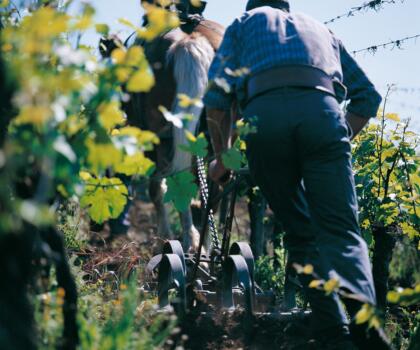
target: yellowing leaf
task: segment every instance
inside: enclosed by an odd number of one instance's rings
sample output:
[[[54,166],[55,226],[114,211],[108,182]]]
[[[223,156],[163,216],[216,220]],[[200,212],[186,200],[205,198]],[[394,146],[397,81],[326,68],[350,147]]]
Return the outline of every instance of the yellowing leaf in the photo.
[[[129,28],[136,29],[136,27],[133,23],[128,20],[124,18],[122,18],[118,19],[118,21],[119,23],[129,27]]]
[[[99,114],[99,118],[101,122],[105,129],[110,130],[116,126],[125,123],[124,112],[120,108],[120,104],[116,100],[111,102],[101,104],[98,109]]]
[[[74,29],[84,31],[91,27],[93,23],[92,18],[90,15],[83,15],[74,25]]]
[[[369,327],[373,328],[378,329],[381,327],[381,322],[379,318],[375,315],[369,320]]]
[[[120,83],[126,83],[129,78],[132,71],[130,68],[122,67],[118,67],[115,72],[118,80]]]
[[[408,224],[408,223],[405,222],[400,224],[401,228],[404,234],[408,235],[408,237],[412,240],[420,236],[420,232]]]
[[[146,14],[149,21],[147,27],[143,28],[137,29],[137,34],[139,37],[149,41],[152,40],[164,32],[173,28],[179,26],[179,19],[177,15],[173,12],[157,6],[150,4],[146,2],[141,2]]]
[[[317,288],[322,285],[323,281],[321,280],[312,280],[309,284],[309,288]]]
[[[91,167],[94,172],[102,171],[109,167],[113,167],[119,164],[122,158],[122,154],[111,142],[107,143],[95,143],[93,140],[89,139],[85,142],[88,149],[88,155],[87,160]]]
[[[313,274],[314,270],[313,266],[309,264],[308,264],[304,266],[302,271],[304,275],[305,274],[309,275]]]
[[[44,123],[49,120],[52,116],[51,111],[48,107],[42,106],[25,106],[20,112],[14,121],[18,124],[32,124],[39,125]]]
[[[125,157],[122,163],[118,164],[115,168],[116,172],[124,174],[128,176],[138,175],[139,176],[144,176],[150,173],[154,167],[154,163],[149,158],[145,157],[143,153],[137,153],[137,154],[126,156]]]
[[[87,122],[86,118],[82,115],[70,115],[60,124],[59,128],[65,133],[69,136],[73,136],[85,128],[87,124]]]
[[[190,131],[186,130],[185,132],[187,140],[191,142],[196,142],[197,140],[197,139]]]
[[[130,92],[147,92],[151,90],[155,83],[154,74],[150,71],[144,70],[140,70],[136,72],[135,72],[131,78],[129,80],[127,84],[127,90]]]
[[[392,148],[385,150],[382,152],[382,159],[383,161],[388,158],[393,157],[394,157],[397,152],[397,150]]]
[[[357,313],[355,317],[355,320],[356,324],[362,324],[368,322],[374,314],[374,309],[371,305],[367,304],[364,304],[360,310]]]
[[[365,229],[366,229],[370,226],[370,222],[369,219],[365,219],[361,224],[361,227]]]
[[[123,64],[125,60],[126,55],[126,51],[121,48],[117,48],[113,50],[111,54],[111,58],[113,59],[114,63],[119,64]]]
[[[198,7],[200,7],[202,3],[201,0],[190,0],[190,2],[193,6]]]
[[[145,58],[143,49],[139,46],[137,46],[139,45],[131,47],[127,52],[126,57],[126,64],[130,66],[139,66]]]
[[[127,136],[136,138],[139,145],[139,146],[144,148],[147,150],[151,150],[153,147],[153,145],[159,144],[160,141],[158,137],[153,132],[146,130],[142,130],[138,128],[130,126],[128,126],[119,129],[119,135],[122,137],[127,137]]]
[[[92,177],[93,176],[89,173],[85,171],[80,171],[79,174],[80,178],[84,181],[87,181],[91,179]]]
[[[63,13],[57,12],[52,8],[47,6],[40,9],[36,11],[30,16],[24,18],[21,24],[23,30],[28,30],[32,31],[27,35],[33,35],[32,41],[37,41],[33,43],[36,45],[46,44],[42,40],[49,39],[62,33],[67,31],[68,26],[69,16]],[[39,52],[43,50],[37,51]]]
[[[387,293],[387,298],[388,302],[393,303],[394,303],[394,304],[399,302],[399,298],[400,298],[398,293],[394,291],[391,291]]]
[[[91,178],[86,185],[85,192],[81,198],[80,202],[82,207],[87,209],[89,216],[96,222],[101,223],[112,218],[117,218],[122,212],[127,202],[128,192],[126,187],[119,178],[105,178],[99,179]]]
[[[192,98],[185,94],[178,94],[178,101],[179,99],[178,105],[183,108],[187,108],[193,106],[201,107],[202,105],[202,103],[200,99],[198,98]]]
[[[333,278],[324,283],[324,290],[326,293],[328,295],[334,292],[339,288],[340,284],[338,279],[334,278]]]
[[[96,31],[100,34],[104,36],[108,36],[110,28],[107,24],[100,23],[102,24],[96,24],[95,27]]]
[[[10,0],[0,0],[0,8],[4,8],[8,6],[10,4]]]
[[[402,121],[401,120],[398,114],[396,113],[387,113],[386,115],[385,113],[385,118],[391,120],[398,122]]]

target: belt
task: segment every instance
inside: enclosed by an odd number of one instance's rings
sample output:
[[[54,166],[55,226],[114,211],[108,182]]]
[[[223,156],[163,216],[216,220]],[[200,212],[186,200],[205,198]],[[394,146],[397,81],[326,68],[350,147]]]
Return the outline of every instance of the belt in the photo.
[[[269,69],[256,74],[249,79],[247,85],[247,102],[249,102],[252,98],[278,88],[291,87],[312,88],[323,91],[332,95],[335,97],[341,102],[345,99],[346,92],[346,88],[338,81],[333,80],[330,76],[320,69],[309,66],[299,65],[295,65],[293,66],[285,66]]]

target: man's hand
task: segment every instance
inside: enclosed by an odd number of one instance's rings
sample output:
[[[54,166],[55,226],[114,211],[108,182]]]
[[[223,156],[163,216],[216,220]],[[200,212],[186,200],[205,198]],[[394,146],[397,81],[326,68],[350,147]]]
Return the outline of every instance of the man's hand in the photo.
[[[354,139],[364,127],[368,124],[369,118],[364,117],[351,113],[348,112],[345,117],[352,130],[352,139]]]
[[[218,158],[214,160],[209,164],[209,175],[210,179],[218,184],[222,185],[226,183],[229,179],[230,177],[230,172],[224,165],[221,159],[219,158]]]
[[[213,149],[216,159],[209,164],[209,178],[219,184],[224,184],[230,179],[230,172],[223,164],[221,155],[230,147],[231,133],[232,121],[232,117],[229,111],[207,108],[207,117],[208,127],[211,138]]]

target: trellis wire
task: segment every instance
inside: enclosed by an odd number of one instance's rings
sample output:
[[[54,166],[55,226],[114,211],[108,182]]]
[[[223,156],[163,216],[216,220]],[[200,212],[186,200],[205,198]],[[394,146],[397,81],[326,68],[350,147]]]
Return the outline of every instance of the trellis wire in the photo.
[[[397,49],[402,49],[402,45],[407,42],[410,41],[414,40],[416,42],[419,37],[420,39],[420,34],[415,34],[417,35],[410,36],[403,38],[395,40],[392,40],[388,42],[374,45],[361,49],[352,51],[352,54],[355,55],[362,52],[368,52],[374,54],[378,51],[379,48],[384,48],[393,47],[390,49],[399,48]]]
[[[393,4],[397,2],[397,0],[373,0],[365,3],[359,6],[353,8],[345,13],[332,18],[324,22],[324,24],[328,24],[333,23],[340,19],[349,17],[354,16],[357,12],[366,11],[372,9],[376,11],[377,11],[382,8],[383,4]],[[406,0],[400,0],[401,3],[405,1]]]

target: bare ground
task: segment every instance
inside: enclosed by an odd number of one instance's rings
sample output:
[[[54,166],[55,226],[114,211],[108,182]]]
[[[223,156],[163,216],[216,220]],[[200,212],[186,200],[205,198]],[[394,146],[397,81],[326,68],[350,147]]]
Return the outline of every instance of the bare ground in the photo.
[[[180,331],[169,342],[167,348],[174,348],[176,344],[181,344],[186,349],[198,350],[212,349],[310,349],[304,322],[293,323],[281,321],[268,317],[258,317],[251,320],[240,310],[233,312],[223,312],[215,309],[210,306],[202,304],[191,311],[180,321]],[[157,234],[155,213],[152,203],[136,200],[130,212],[132,226],[127,235],[110,237],[107,227],[99,232],[90,232],[91,242],[85,250],[77,253],[84,262],[83,269],[92,281],[99,276],[119,281],[127,277],[134,271],[140,271],[139,278],[139,285],[144,285],[150,278],[144,274],[145,266],[153,255],[158,253],[163,241]],[[246,240],[249,234],[249,223],[246,202],[241,200],[237,205],[234,227],[237,239]]]

